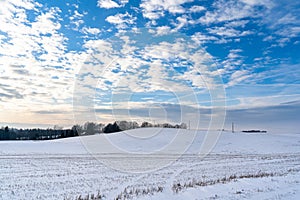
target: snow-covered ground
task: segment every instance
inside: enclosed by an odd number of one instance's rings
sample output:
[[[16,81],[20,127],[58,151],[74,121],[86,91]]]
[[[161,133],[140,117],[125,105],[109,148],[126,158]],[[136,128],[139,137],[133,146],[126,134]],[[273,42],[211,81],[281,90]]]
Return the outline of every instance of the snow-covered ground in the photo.
[[[203,142],[209,134],[217,136],[219,132],[212,132],[187,130],[144,128],[106,135],[96,135],[48,141],[0,141],[0,199],[72,199],[100,194],[105,199],[114,199],[118,197],[129,199],[300,199],[300,134],[281,134],[267,133],[253,134],[222,132],[215,145],[208,155],[199,154]]]

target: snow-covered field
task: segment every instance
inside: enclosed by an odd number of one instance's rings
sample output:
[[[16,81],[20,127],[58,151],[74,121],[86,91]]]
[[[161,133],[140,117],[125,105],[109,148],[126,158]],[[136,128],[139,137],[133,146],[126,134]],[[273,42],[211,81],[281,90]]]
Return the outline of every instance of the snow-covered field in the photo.
[[[217,144],[210,153],[204,157],[198,154],[206,134],[205,131],[180,130],[147,128],[106,135],[99,135],[71,138],[49,141],[0,141],[0,199],[72,199],[96,196],[100,196],[104,199],[157,199],[300,199],[300,134],[281,134],[269,133],[253,134],[222,132]],[[181,155],[183,147],[189,147],[185,153]],[[148,152],[157,152],[152,155]],[[129,153],[124,153],[122,149]]]

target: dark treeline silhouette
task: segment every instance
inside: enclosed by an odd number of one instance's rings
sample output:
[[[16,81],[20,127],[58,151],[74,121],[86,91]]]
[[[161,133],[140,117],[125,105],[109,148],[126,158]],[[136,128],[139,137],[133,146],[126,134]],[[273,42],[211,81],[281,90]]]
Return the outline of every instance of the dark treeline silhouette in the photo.
[[[78,133],[76,129],[66,129],[62,130],[48,129],[23,129],[9,128],[6,126],[5,128],[1,128],[0,131],[0,140],[43,140],[56,139],[61,138],[78,136]]]
[[[148,127],[176,128],[185,129],[187,128],[186,124],[184,123],[173,125],[168,123],[158,124],[154,124],[147,122],[143,122],[140,126],[137,122],[119,121],[115,121],[117,122],[107,124],[107,125],[100,123],[99,124],[92,122],[87,122],[83,125],[75,125],[70,129],[63,129],[56,126],[52,129],[51,128],[45,129],[33,128],[35,129],[23,129],[9,128],[8,126],[0,128],[0,140],[46,140],[63,138],[70,137],[86,135],[90,135],[104,133],[112,133],[132,129]]]

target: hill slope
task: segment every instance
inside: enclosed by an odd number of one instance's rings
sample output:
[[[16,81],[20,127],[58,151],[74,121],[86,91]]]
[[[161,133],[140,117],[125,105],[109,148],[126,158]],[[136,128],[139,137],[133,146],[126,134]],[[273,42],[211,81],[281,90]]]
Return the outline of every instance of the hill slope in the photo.
[[[0,141],[0,182],[1,188],[0,199],[74,199],[79,196],[83,197],[100,192],[107,199],[115,199],[119,197],[126,199],[226,199],[300,199],[300,134],[251,134],[222,132],[210,154],[204,157],[198,155],[204,140],[209,139],[205,131],[145,128],[105,135],[98,135],[70,138],[48,141]],[[217,136],[218,132],[210,132],[208,136]]]
[[[0,154],[73,154],[100,153],[156,153],[175,154],[184,152],[190,154],[200,153],[200,149],[205,137],[212,135],[217,135],[220,133],[216,131],[211,132],[177,129],[141,128],[110,134],[104,134],[61,139],[45,141],[0,141]],[[300,152],[300,134],[293,134],[251,133],[239,133],[221,132],[220,137],[216,137],[215,145],[211,153],[269,153]]]

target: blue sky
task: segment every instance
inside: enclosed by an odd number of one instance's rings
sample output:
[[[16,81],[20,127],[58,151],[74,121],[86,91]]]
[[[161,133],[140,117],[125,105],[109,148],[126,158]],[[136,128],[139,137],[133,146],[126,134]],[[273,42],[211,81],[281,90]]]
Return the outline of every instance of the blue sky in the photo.
[[[233,120],[240,129],[256,128],[261,129],[299,130],[300,92],[300,55],[300,3],[292,0],[283,1],[261,0],[225,0],[205,1],[181,0],[152,0],[144,1],[116,0],[62,1],[7,0],[0,3],[0,124],[5,125],[29,127],[35,126],[48,127],[58,124],[67,127],[75,123],[90,121],[108,122],[125,119],[129,120],[178,123],[191,121],[192,127],[206,128],[210,125],[214,128],[229,128]]]

